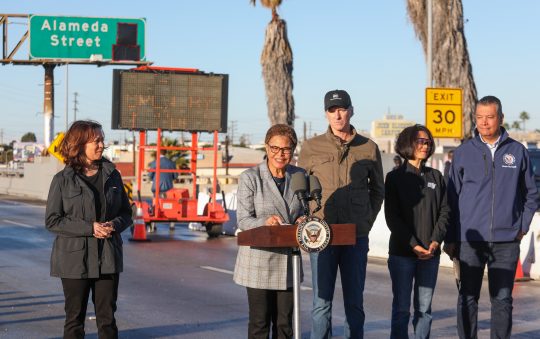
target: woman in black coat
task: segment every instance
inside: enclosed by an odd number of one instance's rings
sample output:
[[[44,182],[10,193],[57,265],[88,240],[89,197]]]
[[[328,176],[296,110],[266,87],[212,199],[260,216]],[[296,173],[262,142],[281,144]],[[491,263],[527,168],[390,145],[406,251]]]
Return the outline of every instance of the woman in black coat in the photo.
[[[432,320],[431,311],[431,304],[438,273],[441,243],[445,236],[448,223],[449,208],[447,204],[445,180],[438,170],[425,166],[426,161],[434,153],[434,141],[430,132],[425,126],[416,125],[405,128],[398,136],[395,149],[400,156],[406,159],[405,163],[387,174],[385,185],[385,215],[387,224],[391,232],[388,265],[392,282],[393,299],[391,329],[391,338],[408,338],[408,326],[410,315],[411,294],[414,288],[413,302],[414,306],[413,323],[415,338],[429,338]]]
[[[50,188],[47,203],[45,224],[47,229],[56,234],[51,256],[51,276],[61,278],[65,299],[65,313],[64,338],[84,338],[84,324],[89,294],[92,290],[92,300],[94,305],[99,338],[118,338],[118,331],[114,315],[116,309],[119,275],[123,268],[121,232],[132,224],[131,209],[120,174],[111,162],[102,157],[104,146],[104,134],[100,124],[93,121],[75,121],[66,134],[60,146],[60,153],[64,158],[65,168],[54,176]]]

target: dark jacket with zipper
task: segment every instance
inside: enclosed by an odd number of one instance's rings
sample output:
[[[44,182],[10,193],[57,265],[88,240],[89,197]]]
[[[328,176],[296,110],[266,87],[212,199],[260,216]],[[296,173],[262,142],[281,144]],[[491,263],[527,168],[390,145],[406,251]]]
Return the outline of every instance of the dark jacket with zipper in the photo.
[[[505,129],[501,128],[502,133],[493,157],[487,145],[483,143],[478,135],[460,146],[455,150],[448,184],[448,197],[452,212],[452,216],[447,238],[447,242],[466,241],[506,242],[515,240],[519,232],[527,232],[537,207],[536,198],[538,194],[534,179],[534,175],[527,150],[522,144],[509,137]]]
[[[103,158],[101,170],[105,200],[105,220],[113,222],[115,230],[110,238],[104,239],[101,258],[98,253],[98,239],[93,236],[93,224],[96,220],[95,201],[93,193],[86,183],[79,177],[72,167],[67,166],[53,177],[50,188],[46,208],[45,225],[48,230],[56,234],[51,255],[51,276],[74,279],[98,278],[100,274],[109,274],[122,272],[123,266],[122,239],[120,233],[132,224],[132,211],[126,194],[123,188],[123,184],[120,174],[112,163]]]
[[[445,180],[439,171],[429,167],[422,166],[419,174],[414,166],[406,162],[405,164],[387,174],[385,184],[385,201],[384,206],[386,221],[391,233],[389,247],[389,255],[417,257],[412,248],[418,245],[428,249],[433,240],[441,244],[445,237],[449,219],[449,209],[447,201]],[[440,255],[440,249],[438,249],[435,255]]]

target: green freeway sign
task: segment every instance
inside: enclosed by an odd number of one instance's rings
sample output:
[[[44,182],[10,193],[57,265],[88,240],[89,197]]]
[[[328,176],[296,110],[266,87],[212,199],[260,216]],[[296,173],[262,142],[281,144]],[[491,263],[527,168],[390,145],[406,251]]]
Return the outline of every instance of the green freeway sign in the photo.
[[[87,59],[95,61],[126,60],[146,60],[145,49],[145,26],[146,22],[145,18],[135,19],[113,18],[80,17],[30,15],[29,20],[30,59]]]

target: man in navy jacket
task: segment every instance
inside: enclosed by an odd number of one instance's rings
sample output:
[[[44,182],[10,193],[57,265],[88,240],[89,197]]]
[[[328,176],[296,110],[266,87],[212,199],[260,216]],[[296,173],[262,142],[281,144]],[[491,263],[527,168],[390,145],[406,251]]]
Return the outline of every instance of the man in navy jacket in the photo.
[[[167,172],[160,172],[159,181],[159,191],[161,196],[164,196],[165,192],[166,192],[173,188],[173,184],[179,173]],[[165,156],[167,150],[160,150],[160,158],[159,160],[160,164],[159,168],[169,170],[176,170],[176,164]],[[156,187],[155,176],[155,172],[149,172],[149,177],[152,182],[151,190],[155,195]],[[154,169],[156,168],[157,159],[149,163],[149,168]]]
[[[476,137],[466,142],[455,150],[448,183],[448,198],[451,208],[451,221],[447,234],[445,251],[452,257],[458,257],[461,279],[458,298],[457,313],[458,334],[460,338],[477,338],[477,326],[478,304],[484,271],[487,263],[491,306],[491,338],[510,338],[512,325],[512,292],[516,267],[519,259],[520,241],[527,232],[537,207],[535,200],[538,194],[528,152],[522,144],[509,137],[505,129],[501,127],[503,120],[502,106],[500,100],[493,96],[486,96],[477,103],[475,116],[476,122]]]

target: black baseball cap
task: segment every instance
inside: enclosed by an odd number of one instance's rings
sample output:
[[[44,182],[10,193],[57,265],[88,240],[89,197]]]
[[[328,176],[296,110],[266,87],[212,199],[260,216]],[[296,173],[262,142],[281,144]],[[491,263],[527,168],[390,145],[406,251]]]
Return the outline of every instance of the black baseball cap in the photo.
[[[351,99],[348,93],[344,90],[333,90],[326,93],[324,100],[324,105],[325,111],[334,106],[345,108],[349,108],[352,104]]]

